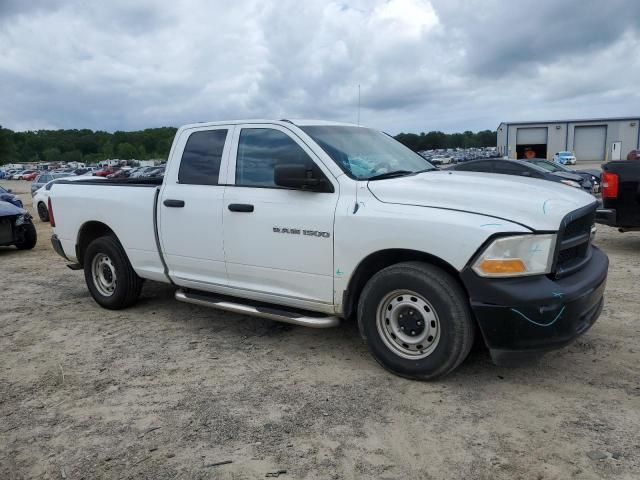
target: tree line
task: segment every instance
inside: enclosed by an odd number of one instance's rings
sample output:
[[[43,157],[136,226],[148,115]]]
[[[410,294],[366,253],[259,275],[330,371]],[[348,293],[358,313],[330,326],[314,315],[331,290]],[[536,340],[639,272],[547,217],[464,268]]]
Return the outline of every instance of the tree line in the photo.
[[[93,131],[88,129],[58,130],[45,130],[17,132],[0,127],[0,164],[30,162],[67,162],[74,161],[88,163],[93,163],[112,158],[141,160],[167,157],[176,131],[173,127],[154,128],[130,132],[118,131],[111,133],[103,131]]]
[[[400,133],[394,137],[406,146],[415,151],[452,148],[466,148],[495,147],[497,144],[497,131],[484,130],[476,133],[470,131],[466,131],[462,133],[453,133],[449,134],[439,131],[431,131],[427,133],[423,132],[419,134],[411,133]]]
[[[166,159],[176,131],[174,127],[153,128],[130,132],[118,131],[111,133],[103,131],[93,131],[88,129],[56,130],[46,130],[15,132],[0,126],[0,164],[30,162],[75,162],[94,163],[111,158],[128,159]],[[485,130],[475,133],[470,131],[448,134],[438,131],[417,134],[413,133],[400,133],[394,137],[408,147],[415,151],[434,149],[496,146],[496,131]]]

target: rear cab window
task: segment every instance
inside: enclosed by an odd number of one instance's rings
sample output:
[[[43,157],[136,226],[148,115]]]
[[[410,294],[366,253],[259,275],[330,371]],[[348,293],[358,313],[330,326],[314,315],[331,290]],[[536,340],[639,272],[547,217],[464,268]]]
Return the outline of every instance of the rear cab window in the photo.
[[[182,184],[199,185],[218,185],[224,149],[228,134],[228,129],[222,128],[215,129],[196,131],[190,134],[187,140],[183,151],[178,173],[178,183]]]

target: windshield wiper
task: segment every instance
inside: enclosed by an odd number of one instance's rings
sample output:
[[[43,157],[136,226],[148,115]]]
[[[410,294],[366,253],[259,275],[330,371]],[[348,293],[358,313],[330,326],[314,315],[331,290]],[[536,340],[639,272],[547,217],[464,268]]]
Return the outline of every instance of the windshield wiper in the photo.
[[[414,173],[413,171],[405,170],[396,170],[394,171],[386,172],[381,174],[375,175],[366,179],[367,180],[371,181],[372,180],[379,180],[384,179],[404,176],[409,175]]]

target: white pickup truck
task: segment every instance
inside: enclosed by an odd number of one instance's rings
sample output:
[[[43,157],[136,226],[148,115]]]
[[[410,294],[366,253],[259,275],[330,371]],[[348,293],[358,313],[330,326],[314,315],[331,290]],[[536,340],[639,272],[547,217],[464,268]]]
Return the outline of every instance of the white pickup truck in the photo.
[[[375,359],[389,370],[407,377],[429,379],[449,373],[466,358],[478,327],[495,363],[507,363],[565,345],[590,328],[601,312],[608,265],[607,256],[591,244],[596,206],[595,198],[579,190],[543,180],[470,172],[441,171],[384,133],[359,126],[325,121],[240,121],[192,124],[177,130],[163,180],[117,180],[61,182],[54,185],[49,201],[53,248],[70,262],[71,269],[83,268],[89,291],[100,306],[113,309],[131,306],[140,295],[143,279],[175,284],[177,300],[313,327],[334,327],[341,319],[354,318]]]

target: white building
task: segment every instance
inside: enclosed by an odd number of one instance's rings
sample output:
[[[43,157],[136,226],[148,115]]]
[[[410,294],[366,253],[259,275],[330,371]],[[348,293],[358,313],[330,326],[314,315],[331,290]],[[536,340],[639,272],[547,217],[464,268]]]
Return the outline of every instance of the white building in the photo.
[[[604,161],[624,159],[630,150],[640,148],[640,116],[632,117],[522,122],[501,122],[497,130],[497,147],[500,154],[512,158],[523,158],[524,147],[530,147],[534,149],[537,157],[551,159],[556,152],[563,151],[570,151],[574,152],[578,161]]]

